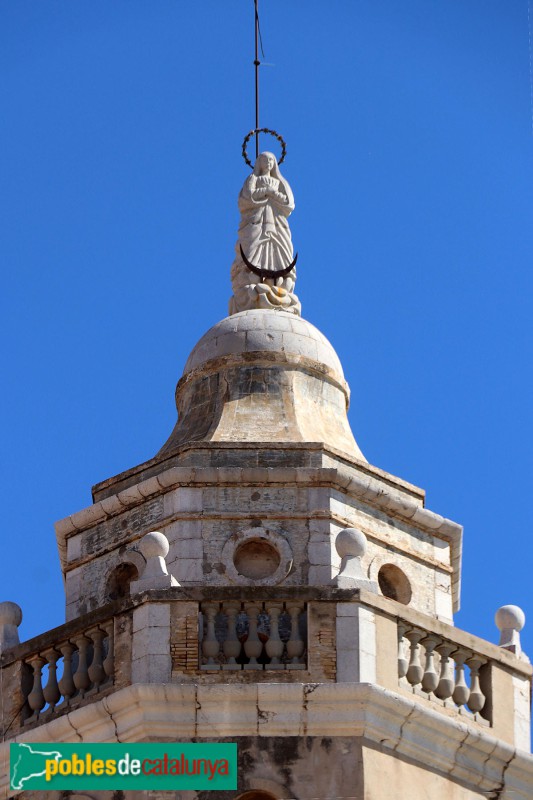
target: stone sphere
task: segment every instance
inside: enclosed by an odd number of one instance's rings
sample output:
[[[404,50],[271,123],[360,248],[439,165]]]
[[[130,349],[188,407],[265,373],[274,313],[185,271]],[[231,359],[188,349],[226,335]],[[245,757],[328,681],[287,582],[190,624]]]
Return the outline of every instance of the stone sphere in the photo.
[[[496,625],[500,631],[507,629],[521,631],[525,624],[525,614],[521,608],[515,605],[504,605],[498,609],[495,615],[495,621]]]
[[[342,558],[349,556],[352,557],[361,557],[365,554],[367,547],[367,540],[365,534],[356,528],[345,528],[336,536],[335,544],[338,555]]]
[[[22,610],[16,603],[9,601],[0,602],[0,624],[7,625],[14,625],[18,627],[22,621]]]
[[[158,557],[165,558],[169,551],[169,543],[167,537],[161,532],[154,531],[146,534],[141,540],[139,544],[140,551],[147,560],[151,558]]]

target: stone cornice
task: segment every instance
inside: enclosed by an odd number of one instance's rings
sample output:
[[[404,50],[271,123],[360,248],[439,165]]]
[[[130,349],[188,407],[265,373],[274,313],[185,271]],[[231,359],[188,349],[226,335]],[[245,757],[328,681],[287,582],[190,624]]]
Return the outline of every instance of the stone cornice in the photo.
[[[295,736],[361,737],[389,753],[408,760],[427,770],[436,772],[482,793],[499,795],[505,787],[505,794],[518,800],[530,800],[533,784],[533,757],[497,739],[475,724],[442,715],[405,697],[372,684],[341,683],[337,684],[214,684],[201,686],[173,684],[133,685],[21,735],[12,741],[47,742],[89,741],[94,742],[114,741],[129,742],[169,738],[173,740],[231,738],[242,736],[276,737]],[[8,742],[0,748],[0,759],[7,768],[1,772],[7,776]]]
[[[222,452],[227,451],[244,453],[252,451],[257,454],[279,450],[285,452],[289,446],[294,453],[303,452],[311,455],[319,453],[324,457],[330,457],[344,466],[372,476],[382,480],[395,490],[406,493],[424,504],[425,494],[423,489],[368,462],[357,459],[352,455],[323,442],[314,442],[244,441],[238,442],[216,441],[192,441],[180,445],[162,455],[158,455],[121,473],[100,482],[92,488],[94,502],[119,492],[114,488],[141,481],[147,472],[150,478],[156,469],[157,473],[165,471],[173,466],[180,466],[179,460],[190,456],[190,452],[208,454],[212,451]]]

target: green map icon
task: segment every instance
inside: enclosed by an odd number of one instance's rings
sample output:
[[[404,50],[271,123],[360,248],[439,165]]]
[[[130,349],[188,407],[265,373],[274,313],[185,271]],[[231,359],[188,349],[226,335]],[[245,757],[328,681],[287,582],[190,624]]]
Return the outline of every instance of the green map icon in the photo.
[[[11,754],[11,778],[10,783],[13,790],[22,790],[32,788],[28,784],[33,779],[44,778],[46,769],[46,762],[51,759],[57,761],[62,757],[62,753],[57,750],[52,750],[49,745],[19,743],[11,746],[10,756]]]

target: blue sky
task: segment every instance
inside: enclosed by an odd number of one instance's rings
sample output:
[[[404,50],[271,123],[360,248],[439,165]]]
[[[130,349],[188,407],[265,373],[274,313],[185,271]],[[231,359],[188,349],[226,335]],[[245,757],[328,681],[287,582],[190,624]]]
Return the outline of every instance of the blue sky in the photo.
[[[293,188],[297,206],[290,222],[299,259],[297,288],[306,318],[320,328],[338,349],[352,393],[350,420],[357,440],[370,462],[426,489],[429,508],[464,525],[463,602],[455,623],[482,637],[496,640],[493,613],[503,603],[518,603],[531,617],[522,638],[533,656],[532,544],[532,381],[533,123],[527,0],[365,0],[326,3],[315,0],[262,0],[260,6],[266,60],[275,65],[261,70],[261,124],[281,131],[289,147],[283,171]],[[203,332],[228,313],[229,275],[238,222],[236,196],[248,171],[239,155],[243,137],[253,126],[253,0],[138,0],[16,1],[0,1],[1,128],[0,257],[3,269],[0,323],[2,327],[3,595],[23,608],[23,639],[63,622],[63,593],[53,530],[54,521],[90,504],[90,486],[153,456],[176,421],[172,394],[188,354]]]

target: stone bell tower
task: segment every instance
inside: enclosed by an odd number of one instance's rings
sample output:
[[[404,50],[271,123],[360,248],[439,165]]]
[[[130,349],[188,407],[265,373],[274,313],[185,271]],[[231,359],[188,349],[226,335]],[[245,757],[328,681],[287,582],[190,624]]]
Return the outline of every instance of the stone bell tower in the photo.
[[[358,447],[346,416],[350,393],[336,352],[323,334],[302,317],[294,290],[296,274],[287,218],[295,204],[290,187],[268,154],[260,156],[240,195],[241,224],[232,273],[231,314],[210,328],[192,350],[176,388],[177,424],[156,457],[93,487],[93,503],[55,525],[66,594],[66,624],[19,645],[20,610],[13,604],[2,605],[4,719],[10,722],[5,741],[35,742],[237,741],[239,750],[239,790],[218,795],[223,800],[420,800],[532,799],[533,759],[529,754],[531,665],[520,649],[519,631],[525,622],[519,608],[499,609],[500,647],[454,627],[452,614],[459,608],[462,528],[426,507],[424,491],[368,463]],[[90,793],[84,797],[156,797],[152,792]],[[208,792],[174,792],[160,796],[204,800]],[[2,798],[13,795],[4,783]]]

